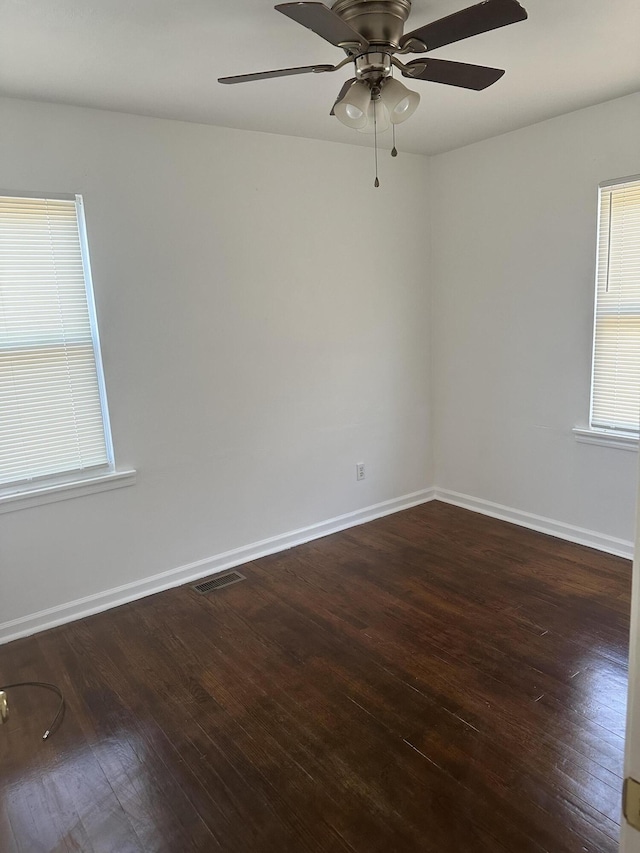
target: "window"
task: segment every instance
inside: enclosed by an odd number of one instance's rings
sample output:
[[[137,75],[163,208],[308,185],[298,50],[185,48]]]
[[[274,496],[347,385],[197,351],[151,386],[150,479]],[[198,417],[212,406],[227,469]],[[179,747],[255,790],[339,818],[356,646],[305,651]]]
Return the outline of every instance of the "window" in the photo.
[[[0,494],[50,483],[63,483],[114,471],[114,467],[91,283],[81,197],[36,198],[0,196]]]
[[[621,433],[638,433],[640,416],[640,178],[601,186],[599,196],[599,220],[595,320],[590,426],[595,429],[615,431]]]

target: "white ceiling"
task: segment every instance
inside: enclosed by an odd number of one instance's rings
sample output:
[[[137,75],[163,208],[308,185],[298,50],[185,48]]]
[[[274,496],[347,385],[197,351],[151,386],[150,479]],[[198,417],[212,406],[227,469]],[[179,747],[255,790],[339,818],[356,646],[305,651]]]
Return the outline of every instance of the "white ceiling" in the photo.
[[[217,84],[217,77],[283,67],[340,61],[345,54],[273,9],[276,0],[0,0],[0,95],[66,103],[225,126],[368,145],[372,139],[344,127],[328,114],[342,82],[352,75],[349,66],[333,74],[306,75],[227,86]],[[557,115],[640,90],[640,3],[636,0],[520,0],[529,12],[529,20],[434,51],[432,56],[505,68],[507,74],[491,88],[480,93],[419,81],[411,85],[423,95],[418,112],[398,129],[398,149],[435,154]],[[473,0],[414,0],[406,31],[473,4]],[[381,144],[391,147],[389,132]]]

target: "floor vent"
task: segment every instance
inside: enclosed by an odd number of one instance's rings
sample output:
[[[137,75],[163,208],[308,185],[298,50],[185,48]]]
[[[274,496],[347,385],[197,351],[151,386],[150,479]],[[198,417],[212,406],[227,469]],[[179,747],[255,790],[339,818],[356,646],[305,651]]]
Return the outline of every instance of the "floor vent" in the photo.
[[[232,571],[217,576],[209,580],[193,585],[194,590],[201,594],[206,594],[212,591],[237,583],[246,579],[244,575],[236,571]]]

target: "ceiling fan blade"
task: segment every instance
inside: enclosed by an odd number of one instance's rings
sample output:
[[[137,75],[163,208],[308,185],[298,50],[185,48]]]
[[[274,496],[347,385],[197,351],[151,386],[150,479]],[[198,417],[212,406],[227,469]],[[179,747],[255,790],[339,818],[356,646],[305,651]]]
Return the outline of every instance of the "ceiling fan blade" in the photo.
[[[480,91],[493,84],[504,75],[505,70],[483,66],[429,58],[413,60],[405,65],[407,72],[403,71],[403,76],[413,79],[418,79]]]
[[[335,107],[343,98],[354,82],[356,82],[356,78],[351,78],[344,83],[337,97],[331,110],[330,115],[335,115]]]
[[[270,71],[234,76],[218,78],[218,83],[228,84],[232,84],[257,80],[266,79],[308,73],[317,73],[331,71],[335,70],[333,65],[315,65],[311,66],[307,66],[281,69]]]
[[[414,39],[425,44],[427,51],[495,29],[527,19],[527,11],[515,0],[485,0],[485,1],[424,26],[404,35],[400,43],[401,48]]]
[[[275,9],[302,25],[337,47],[350,46],[360,51],[366,51],[368,43],[364,37],[329,8],[322,3],[316,2],[295,2],[276,5]]]

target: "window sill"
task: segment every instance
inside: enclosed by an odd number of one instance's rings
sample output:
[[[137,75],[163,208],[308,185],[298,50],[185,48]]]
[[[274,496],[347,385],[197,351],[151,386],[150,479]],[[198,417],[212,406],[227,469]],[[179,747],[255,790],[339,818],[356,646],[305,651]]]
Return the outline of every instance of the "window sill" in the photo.
[[[44,504],[65,500],[132,485],[136,483],[136,470],[127,470],[91,476],[87,478],[44,484],[26,489],[0,490],[0,514],[28,508]]]
[[[638,437],[632,434],[628,434],[611,431],[592,429],[574,428],[573,433],[577,441],[581,443],[597,445],[630,451],[638,451],[639,441]]]

